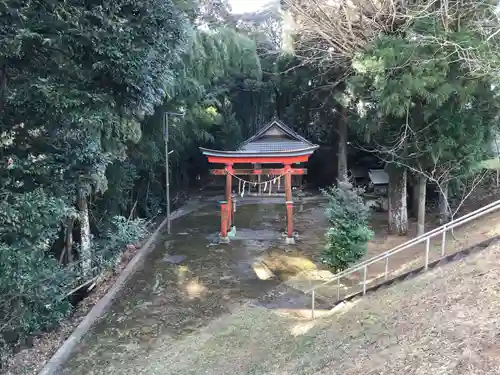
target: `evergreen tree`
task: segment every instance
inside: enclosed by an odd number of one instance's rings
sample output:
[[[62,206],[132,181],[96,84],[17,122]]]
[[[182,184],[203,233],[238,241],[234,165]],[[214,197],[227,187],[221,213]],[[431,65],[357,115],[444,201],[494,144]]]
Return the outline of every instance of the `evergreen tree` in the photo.
[[[362,195],[364,190],[358,188],[354,188],[348,183],[340,182],[338,187],[331,187],[323,192],[325,196],[329,198],[329,204],[326,212],[330,226],[326,234],[327,238],[327,243],[321,257],[322,262],[332,268],[335,272],[339,272],[345,269],[366,255],[368,241],[372,238],[373,233],[369,228],[369,220],[370,208],[364,203]]]
[[[427,17],[418,18],[401,33],[382,35],[365,51],[352,60],[355,73],[350,80],[350,90],[354,95],[358,113],[367,121],[360,121],[362,134],[371,134],[372,150],[388,163],[393,165],[388,166],[392,189],[390,198],[393,230],[398,233],[406,233],[406,169],[414,172],[422,181],[420,190],[425,191],[425,179],[438,180],[466,174],[480,161],[487,157],[490,142],[498,127],[496,119],[499,110],[495,90],[491,85],[493,72],[489,68],[499,56],[491,45],[485,44],[483,36],[463,18],[461,26],[447,27],[437,15],[432,13]],[[473,69],[461,54],[461,50],[473,47],[482,63]],[[425,220],[420,216],[421,232]],[[472,8],[478,13],[482,9]],[[422,215],[426,210],[420,209]],[[465,12],[470,9],[459,10]]]

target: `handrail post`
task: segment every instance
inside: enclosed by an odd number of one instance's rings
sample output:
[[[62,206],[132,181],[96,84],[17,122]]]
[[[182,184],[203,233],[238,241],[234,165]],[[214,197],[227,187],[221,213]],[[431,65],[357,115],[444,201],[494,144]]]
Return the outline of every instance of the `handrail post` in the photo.
[[[363,284],[363,295],[366,295],[366,288],[367,272],[367,266],[364,267]]]
[[[387,282],[388,276],[389,260],[389,255],[386,256],[385,269],[385,273],[384,278]]]
[[[426,240],[426,244],[425,261],[425,270],[428,270],[429,259],[430,243],[430,238],[429,236]]]
[[[340,299],[340,277],[338,277],[337,280],[337,303]]]
[[[446,242],[446,236],[447,228],[445,227],[442,233],[442,238],[441,251],[441,255],[443,258],[445,254]]]
[[[311,312],[311,318],[314,319],[315,317],[315,289],[313,289],[312,291],[312,295]]]

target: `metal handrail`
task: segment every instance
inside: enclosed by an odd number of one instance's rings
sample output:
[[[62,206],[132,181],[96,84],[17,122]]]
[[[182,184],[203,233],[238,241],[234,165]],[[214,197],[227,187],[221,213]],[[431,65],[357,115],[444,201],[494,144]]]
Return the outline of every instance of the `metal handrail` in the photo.
[[[423,242],[426,241],[426,254],[425,267],[427,270],[430,245],[430,239],[442,233],[443,237],[441,247],[442,256],[444,257],[446,233],[447,231],[492,212],[500,208],[500,199],[481,208],[445,224],[426,233],[393,248],[383,253],[361,262],[351,267],[336,274],[329,280],[306,291],[305,293],[313,293],[313,299],[315,290],[349,275],[363,269],[364,271],[363,294],[366,293],[366,276],[367,267],[381,260],[386,259],[386,264],[385,276],[387,279],[388,267],[388,260],[390,256],[396,254]]]
[[[433,237],[434,234],[440,234],[444,230],[448,230],[452,225],[456,224],[458,227],[458,223],[462,222],[473,216],[477,217],[475,218],[482,216],[475,216],[488,209],[500,205],[500,200],[496,200],[498,201],[493,202],[474,211],[453,220],[423,234],[405,242],[393,248],[387,252],[393,251],[403,247],[409,246],[413,243],[417,243],[419,241],[428,237]],[[385,258],[384,253],[383,253],[364,261],[357,264],[358,265],[368,263],[375,258],[378,257],[381,259]]]

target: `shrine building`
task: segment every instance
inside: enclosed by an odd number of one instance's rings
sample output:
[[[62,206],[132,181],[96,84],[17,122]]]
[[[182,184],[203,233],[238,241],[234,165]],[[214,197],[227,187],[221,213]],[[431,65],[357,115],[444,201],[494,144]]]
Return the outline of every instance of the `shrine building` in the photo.
[[[238,184],[238,192],[242,195],[281,195],[284,191],[287,216],[286,243],[294,243],[292,186],[301,186],[303,177],[308,171],[301,167],[319,147],[298,134],[292,130],[279,120],[274,119],[266,125],[256,134],[245,141],[235,151],[226,151],[214,150],[200,147],[201,152],[207,157],[210,163],[222,165],[222,168],[211,170],[212,175],[226,175],[225,200],[221,202],[221,221],[220,242],[229,242],[229,234],[233,228],[235,207],[233,207],[233,182]]]

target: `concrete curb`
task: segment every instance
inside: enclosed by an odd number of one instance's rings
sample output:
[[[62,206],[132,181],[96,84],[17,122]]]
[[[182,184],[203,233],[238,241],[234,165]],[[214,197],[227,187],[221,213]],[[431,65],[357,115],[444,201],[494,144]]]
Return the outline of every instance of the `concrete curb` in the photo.
[[[165,218],[128,264],[119,276],[114,284],[107,292],[93,307],[83,320],[64,342],[50,359],[44,366],[38,375],[56,375],[61,366],[69,360],[74,349],[94,324],[106,311],[111,305],[117,295],[125,285],[131,275],[133,275],[140,267],[144,259],[154,248],[153,243],[168,222]],[[176,219],[188,214],[205,205],[202,203],[194,208],[184,207],[171,213],[171,220]]]

